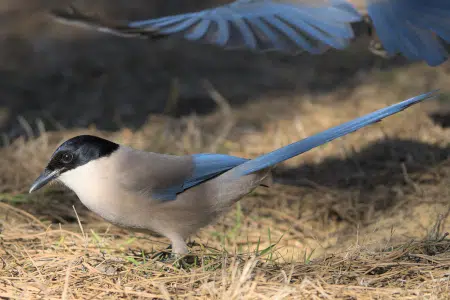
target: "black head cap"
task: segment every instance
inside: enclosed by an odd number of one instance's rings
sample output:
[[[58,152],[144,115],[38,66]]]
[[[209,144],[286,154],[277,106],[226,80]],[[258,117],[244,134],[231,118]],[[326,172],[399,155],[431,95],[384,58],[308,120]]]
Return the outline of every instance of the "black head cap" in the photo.
[[[108,140],[99,137],[88,135],[80,135],[66,141],[55,150],[47,166],[48,171],[52,171],[59,170],[61,173],[65,171],[70,170],[83,165],[93,160],[110,155],[119,148],[119,145]]]
[[[30,193],[39,189],[56,178],[63,173],[83,165],[93,160],[111,155],[115,151],[119,148],[119,145],[110,141],[94,136],[86,135],[82,135],[70,139],[63,143],[53,154],[46,168],[34,182],[30,189]]]

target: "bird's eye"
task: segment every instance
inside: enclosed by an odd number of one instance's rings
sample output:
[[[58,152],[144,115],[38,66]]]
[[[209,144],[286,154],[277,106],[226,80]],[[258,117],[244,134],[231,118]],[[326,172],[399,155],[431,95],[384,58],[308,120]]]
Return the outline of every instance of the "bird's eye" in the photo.
[[[61,158],[61,161],[66,164],[71,162],[73,159],[73,154],[69,153],[64,153]]]

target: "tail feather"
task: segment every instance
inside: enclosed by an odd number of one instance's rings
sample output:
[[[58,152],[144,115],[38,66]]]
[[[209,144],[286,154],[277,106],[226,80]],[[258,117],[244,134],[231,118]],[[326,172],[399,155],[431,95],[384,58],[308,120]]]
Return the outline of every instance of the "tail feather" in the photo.
[[[348,134],[366,126],[380,121],[384,118],[397,113],[405,109],[426,99],[436,96],[436,91],[432,91],[384,108],[368,114],[364,116],[324,131],[312,136],[286,146],[269,153],[248,161],[232,169],[234,173],[237,177],[247,175],[272,166],[308,151],[316,147]]]

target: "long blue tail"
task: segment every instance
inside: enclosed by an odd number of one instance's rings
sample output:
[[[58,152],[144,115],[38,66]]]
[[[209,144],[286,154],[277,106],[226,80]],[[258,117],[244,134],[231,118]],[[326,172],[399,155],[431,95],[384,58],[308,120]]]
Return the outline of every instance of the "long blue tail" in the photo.
[[[233,170],[237,176],[244,176],[275,165],[281,162],[289,159],[335,139],[348,134],[366,126],[382,120],[384,118],[397,113],[412,105],[416,104],[424,100],[435,96],[436,90],[428,93],[420,95],[390,106],[376,111],[338,126],[329,129],[312,136],[286,146],[269,153],[248,161],[234,168]]]

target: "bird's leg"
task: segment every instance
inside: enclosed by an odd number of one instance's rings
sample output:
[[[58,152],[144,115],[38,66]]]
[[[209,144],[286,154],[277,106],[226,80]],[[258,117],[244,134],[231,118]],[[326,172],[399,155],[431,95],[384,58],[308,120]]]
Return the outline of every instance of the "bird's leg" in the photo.
[[[172,259],[174,258],[178,258],[187,254],[188,254],[188,248],[186,243],[184,239],[180,237],[176,236],[177,237],[168,237],[171,241],[171,245],[168,246],[165,251],[161,251],[153,256],[155,257],[153,258],[160,258],[164,256],[166,258]],[[172,253],[170,253],[170,249],[172,249]]]
[[[174,262],[181,268],[185,268],[189,269],[190,268],[194,265],[199,265],[199,260],[196,254],[189,254],[188,248],[187,244],[183,238],[173,238],[172,240],[171,238],[172,244],[172,249],[173,257],[174,257],[176,261]]]
[[[170,237],[170,239],[172,243],[167,249],[167,250],[172,249],[172,253],[164,251],[162,251],[154,255],[153,257],[165,262],[174,262],[178,264],[179,263],[182,267],[185,263],[189,263],[189,261],[184,262],[184,259],[188,258],[187,254],[189,253],[187,245],[184,239],[178,236],[174,236],[176,237]]]
[[[184,239],[180,237],[176,236],[178,237],[172,237],[170,238],[172,243],[172,251],[175,255],[180,256],[188,254],[188,248],[186,243]]]

